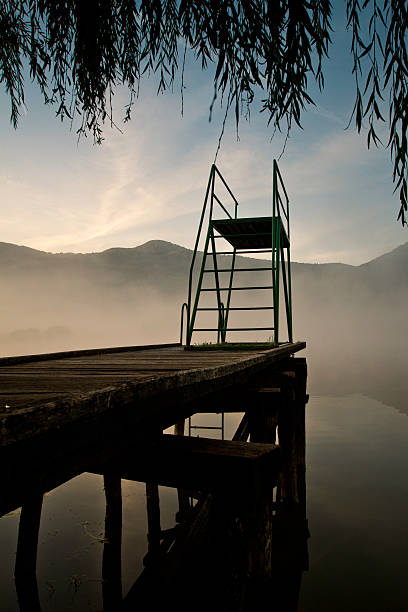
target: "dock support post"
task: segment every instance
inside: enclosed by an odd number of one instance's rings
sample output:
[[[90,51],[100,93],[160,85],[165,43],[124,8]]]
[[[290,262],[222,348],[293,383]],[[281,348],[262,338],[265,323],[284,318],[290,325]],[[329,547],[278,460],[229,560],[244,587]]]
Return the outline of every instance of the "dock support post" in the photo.
[[[303,570],[308,570],[308,553],[307,540],[309,536],[306,514],[305,448],[305,405],[307,401],[306,388],[307,369],[305,359],[293,359],[292,366],[282,372],[285,390],[284,403],[279,415],[279,442],[283,452],[283,464],[280,476],[280,491],[276,507],[276,515],[274,519],[274,540],[272,560],[272,571],[274,578],[275,601],[277,608],[295,612],[297,608]]]
[[[148,540],[148,553],[144,560],[145,565],[148,565],[150,561],[153,561],[160,554],[160,537],[161,533],[160,516],[160,505],[158,484],[154,483],[146,483],[146,504],[147,512],[148,532],[147,536]]]
[[[281,409],[279,413],[278,429],[279,445],[282,449],[282,467],[279,479],[279,502],[283,502],[287,504],[293,504],[298,503],[297,476],[296,428],[295,427],[296,418],[295,401],[295,392],[293,386],[287,382],[283,393]]]
[[[181,488],[177,488],[178,500],[179,508],[176,514],[176,522],[183,522],[189,517],[191,509],[189,500],[189,496],[185,490]],[[174,435],[178,435],[185,436],[185,418],[174,424]]]
[[[277,478],[270,477],[265,479],[265,474],[262,479],[257,479],[254,483],[254,488],[250,495],[246,518],[248,543],[248,565],[246,590],[243,594],[242,610],[261,609],[264,605],[264,601],[271,598],[272,562],[274,494],[274,489],[277,484]],[[253,389],[249,421],[250,441],[264,443],[275,444],[279,410],[281,401],[281,390],[275,380],[271,383],[267,376],[265,381],[261,378],[258,385]]]
[[[253,391],[253,404],[249,414],[250,441],[275,444],[276,442],[276,430],[278,422],[278,415],[281,398],[280,387],[262,387]]]
[[[299,502],[306,514],[306,480],[305,476],[306,472],[306,419],[305,414],[306,405],[308,401],[308,395],[306,394],[307,376],[307,371],[306,362],[299,359],[296,374],[295,399],[295,441],[296,457],[297,479],[297,489]]]
[[[279,412],[278,432],[280,445],[283,452],[283,464],[280,476],[280,498],[287,503],[299,503],[305,510],[306,502],[305,475],[305,405],[308,399],[306,392],[307,369],[305,360],[299,359],[292,359],[292,365],[286,370],[282,372],[283,384],[282,406]]]
[[[248,557],[248,576],[255,586],[269,580],[271,576],[272,522],[273,510],[273,481],[266,483],[260,483],[258,490],[253,491],[253,497],[251,501],[248,516],[248,542],[249,546]]]
[[[19,525],[15,571],[15,582],[17,595],[20,611],[41,612],[36,573],[36,569],[38,540],[42,508],[43,497],[42,492],[31,496],[22,506]]]
[[[259,385],[255,393],[249,417],[252,442],[276,443],[276,435],[278,431],[278,443],[282,450],[282,464],[277,482],[271,482],[269,491],[266,487],[249,510],[249,579],[243,610],[251,610],[262,606],[262,601],[272,597],[277,609],[296,612],[302,574],[308,567],[307,539],[309,535],[306,517],[305,450],[305,426],[306,380],[307,373],[305,360],[291,358],[280,371],[267,372],[258,381]],[[276,502],[272,496],[272,487],[277,484]]]
[[[102,569],[102,585],[103,603],[104,611],[108,612],[117,610],[121,606],[122,596],[121,558],[122,516],[122,502],[121,481],[120,477],[104,475],[104,486],[106,501],[105,528],[105,539],[103,552]]]

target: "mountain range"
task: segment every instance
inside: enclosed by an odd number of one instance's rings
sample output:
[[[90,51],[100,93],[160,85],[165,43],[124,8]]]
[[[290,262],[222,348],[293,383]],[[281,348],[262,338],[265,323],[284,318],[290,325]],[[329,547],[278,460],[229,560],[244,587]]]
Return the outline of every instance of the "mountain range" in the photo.
[[[48,278],[50,283],[61,280],[61,275],[79,283],[85,280],[92,284],[102,284],[108,286],[121,286],[129,284],[147,283],[173,293],[185,288],[188,271],[192,255],[191,250],[175,244],[159,240],[152,240],[140,246],[129,248],[113,248],[100,252],[82,254],[66,253],[50,253],[23,246],[0,242],[0,278],[6,282],[32,274],[41,279]],[[391,251],[359,266],[354,266],[340,263],[310,264],[292,262],[292,270],[295,278],[304,278],[307,283],[312,283],[322,287],[327,284],[327,279],[335,276],[337,282],[341,282],[357,284],[363,290],[385,293],[389,291],[405,291],[408,284],[408,242]],[[245,257],[237,259],[243,261],[247,265],[260,265],[259,259]]]

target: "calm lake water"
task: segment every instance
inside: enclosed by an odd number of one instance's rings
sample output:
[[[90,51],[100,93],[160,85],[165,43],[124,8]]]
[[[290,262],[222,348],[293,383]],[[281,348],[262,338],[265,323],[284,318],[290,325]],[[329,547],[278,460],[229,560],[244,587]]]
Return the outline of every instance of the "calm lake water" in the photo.
[[[304,573],[298,610],[303,612],[370,611],[407,611],[408,583],[406,579],[406,561],[408,554],[408,479],[407,475],[408,417],[391,407],[363,395],[356,394],[344,396],[311,396],[307,408],[307,484],[310,570]],[[39,540],[37,572],[42,611],[102,610],[102,593],[101,578],[105,509],[105,500],[102,476],[82,474],[46,495],[44,500]],[[143,558],[147,551],[146,527],[145,484],[123,480],[122,484],[123,496],[123,530],[122,581],[125,594],[143,568]],[[0,519],[0,611],[5,612],[18,610],[13,577],[19,516],[18,510]],[[177,493],[172,489],[160,486],[161,522],[163,528],[172,527],[177,507]],[[231,437],[240,419],[240,415],[226,415],[226,437]],[[203,425],[206,419],[196,416],[196,421]]]

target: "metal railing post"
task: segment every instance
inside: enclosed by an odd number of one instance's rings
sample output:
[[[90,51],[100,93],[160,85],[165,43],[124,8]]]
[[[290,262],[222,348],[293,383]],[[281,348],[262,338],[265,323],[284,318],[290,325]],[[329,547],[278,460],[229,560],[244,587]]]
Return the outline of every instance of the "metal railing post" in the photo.
[[[209,179],[207,185],[203,208],[200,219],[199,226],[196,238],[193,254],[192,260],[190,265],[189,278],[188,289],[187,312],[187,319],[189,323],[191,319],[191,301],[192,287],[194,267],[201,234],[202,228],[203,223],[206,211],[210,189],[213,180],[215,165],[213,164],[211,168]],[[187,328],[187,337],[186,342],[189,346],[191,339],[191,335],[189,332],[190,325]]]
[[[184,312],[185,310],[187,316],[186,331],[187,333],[188,329],[189,328],[188,313],[188,303],[184,302],[181,309],[180,331],[180,345],[183,346],[183,342],[184,322]]]

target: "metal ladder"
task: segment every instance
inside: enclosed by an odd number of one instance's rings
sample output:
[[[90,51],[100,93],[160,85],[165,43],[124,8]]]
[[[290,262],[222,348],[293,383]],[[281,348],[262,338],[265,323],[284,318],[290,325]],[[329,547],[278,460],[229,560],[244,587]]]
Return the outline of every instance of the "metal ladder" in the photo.
[[[192,422],[192,418],[190,415],[188,418],[188,434],[191,438],[192,431],[201,430],[206,430],[221,431],[221,439],[224,440],[225,438],[225,421],[224,412],[216,413],[219,414],[221,418],[221,423],[219,426],[215,426],[193,425]]]
[[[290,257],[289,200],[276,160],[273,164],[272,215],[264,217],[238,217],[238,202],[217,167],[213,165],[211,169],[190,269],[188,293],[188,299],[182,308],[180,342],[183,344],[184,312],[187,316],[185,344],[189,346],[195,333],[216,332],[217,343],[226,343],[229,332],[255,332],[266,331],[273,332],[273,344],[277,346],[279,342],[279,301],[280,275],[282,271],[282,282],[284,293],[288,341],[292,343],[292,313]],[[272,315],[267,325],[256,325],[232,327],[228,326],[230,312],[247,311],[259,315],[259,311],[269,311]],[[263,265],[256,267],[236,267],[236,253],[240,255],[266,253],[270,254],[271,262],[268,266]],[[235,305],[237,292],[245,295],[248,291],[267,292],[269,303],[261,305]],[[247,284],[236,286],[235,281],[239,273],[271,272],[270,283],[264,284]],[[203,238],[203,227],[206,220],[208,224],[204,242],[203,254],[197,280],[194,301],[193,294],[194,275],[199,263],[198,250]],[[201,313],[214,313],[217,322],[210,327],[197,326],[196,322]],[[216,295],[216,305],[202,305],[203,295]],[[226,243],[232,250],[217,249],[219,241]],[[229,201],[221,198],[219,194],[221,185]],[[213,278],[213,286],[203,286],[208,278]],[[230,305],[234,294],[234,306]],[[215,218],[221,212],[223,217]],[[220,263],[219,257],[223,257],[224,261]],[[227,282],[222,282],[227,274]],[[230,258],[227,263],[225,257]]]

